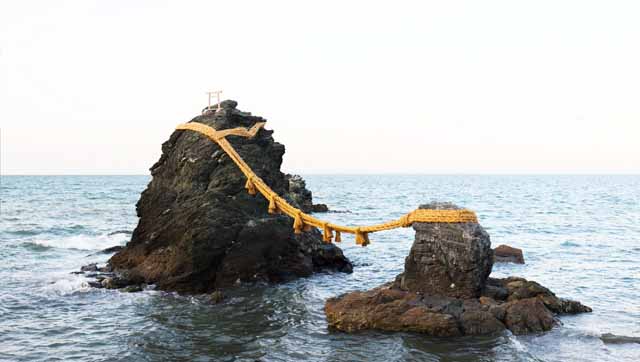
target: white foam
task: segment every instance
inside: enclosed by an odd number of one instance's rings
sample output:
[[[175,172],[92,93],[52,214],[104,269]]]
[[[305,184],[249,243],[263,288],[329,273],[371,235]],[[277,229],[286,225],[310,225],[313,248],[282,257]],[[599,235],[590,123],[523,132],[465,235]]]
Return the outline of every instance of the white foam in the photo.
[[[77,235],[59,238],[37,239],[30,241],[34,244],[41,245],[47,247],[83,250],[101,250],[110,247],[124,244],[127,237],[121,234],[111,235],[112,236],[102,235],[97,236],[93,235]]]
[[[70,277],[68,278],[58,279],[51,283],[46,284],[43,288],[44,293],[52,293],[58,295],[67,295],[72,294],[76,292],[89,292],[92,288],[88,284],[87,280],[82,277]]]

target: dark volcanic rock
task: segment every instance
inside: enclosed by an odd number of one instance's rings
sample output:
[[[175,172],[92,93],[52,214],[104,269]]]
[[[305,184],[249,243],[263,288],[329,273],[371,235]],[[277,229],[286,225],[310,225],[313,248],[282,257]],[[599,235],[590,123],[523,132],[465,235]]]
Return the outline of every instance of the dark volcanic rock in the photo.
[[[136,205],[139,223],[126,247],[111,258],[110,263],[119,275],[126,270],[129,279],[141,279],[146,283],[156,283],[159,289],[193,293],[206,292],[235,285],[237,281],[263,281],[278,282],[309,275],[316,271],[326,269],[351,272],[351,264],[334,244],[323,244],[319,230],[297,235],[293,233],[292,220],[282,215],[268,215],[267,202],[261,195],[250,196],[244,188],[246,179],[229,157],[213,142],[192,131],[175,131],[163,145],[160,160],[151,168],[152,180]],[[293,205],[307,210],[312,205],[311,196],[301,178],[291,181],[294,177],[283,174],[280,170],[285,147],[272,139],[273,131],[262,129],[253,140],[232,135],[227,138],[243,158],[264,181]],[[266,120],[235,109],[237,102],[224,101],[220,112],[209,112],[192,120],[209,125],[218,130],[239,127],[250,127]]]
[[[405,264],[405,271],[397,277],[395,281],[369,291],[348,293],[326,301],[325,312],[330,327],[348,332],[366,329],[418,332],[436,336],[481,335],[493,334],[508,329],[517,334],[547,331],[557,324],[556,314],[591,312],[590,308],[574,301],[559,298],[548,289],[533,281],[515,277],[502,279],[488,278],[491,271],[493,258],[488,235],[481,226],[475,223],[457,224],[430,224],[418,223],[413,225],[416,232],[416,238]],[[427,208],[454,208],[453,204],[428,204]]]
[[[320,213],[329,212],[329,209],[327,205],[325,204],[314,204],[311,211],[315,213]]]
[[[500,245],[494,249],[494,262],[509,262],[519,264],[525,264],[522,250],[517,248],[511,247],[507,245]]]
[[[492,252],[488,233],[478,223],[461,223],[457,224],[437,223],[414,223],[413,227],[416,231],[415,241],[408,256],[405,261],[405,272],[400,278],[400,288],[424,293],[466,298],[477,297],[484,286],[486,280],[492,270]],[[419,207],[426,209],[458,209],[455,205],[444,203],[433,203]]]

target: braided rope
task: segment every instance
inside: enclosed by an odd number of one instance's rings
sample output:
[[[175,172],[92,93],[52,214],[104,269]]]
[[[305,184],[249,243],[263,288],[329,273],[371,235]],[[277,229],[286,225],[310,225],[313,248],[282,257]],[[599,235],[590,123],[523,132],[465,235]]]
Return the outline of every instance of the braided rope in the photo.
[[[404,215],[399,219],[380,224],[358,227],[337,225],[311,216],[294,207],[276,193],[259,177],[253,171],[249,165],[245,162],[225,137],[233,135],[253,139],[266,122],[257,123],[249,129],[240,127],[218,131],[211,127],[197,122],[186,123],[176,126],[176,130],[189,130],[201,133],[220,146],[233,161],[247,178],[245,186],[249,194],[254,195],[258,192],[264,196],[269,202],[269,213],[283,213],[294,219],[294,229],[295,233],[307,231],[312,227],[323,229],[323,241],[331,242],[335,231],[335,242],[341,242],[341,232],[354,234],[358,245],[367,246],[370,242],[368,237],[369,233],[411,226],[414,222],[433,223],[477,223],[477,218],[474,212],[466,209],[452,210],[416,209]]]

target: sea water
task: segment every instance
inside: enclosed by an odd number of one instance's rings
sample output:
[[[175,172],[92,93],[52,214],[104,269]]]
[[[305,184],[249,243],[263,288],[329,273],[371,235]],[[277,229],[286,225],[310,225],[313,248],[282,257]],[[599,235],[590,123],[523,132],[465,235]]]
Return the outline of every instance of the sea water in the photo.
[[[0,237],[0,360],[19,361],[459,361],[640,361],[640,343],[625,343],[617,336],[640,337],[640,176],[463,176],[373,175],[306,175],[315,203],[326,203],[334,211],[321,217],[345,224],[371,224],[398,217],[424,203],[434,200],[449,201],[474,210],[496,246],[504,243],[524,250],[526,265],[496,264],[491,275],[498,277],[515,275],[539,281],[560,296],[576,299],[593,308],[593,313],[561,317],[562,325],[546,333],[517,337],[508,332],[488,337],[434,338],[408,333],[364,332],[349,334],[328,330],[323,311],[324,300],[345,292],[372,288],[393,279],[401,270],[414,236],[411,228],[371,234],[372,245],[361,249],[347,235],[340,246],[355,265],[353,274],[325,273],[279,285],[246,285],[227,293],[224,304],[208,304],[206,296],[185,296],[153,290],[135,293],[90,288],[85,277],[70,273],[91,262],[105,263],[110,255],[95,253],[105,248],[126,243],[137,223],[135,204],[150,178],[146,176],[1,176]]]

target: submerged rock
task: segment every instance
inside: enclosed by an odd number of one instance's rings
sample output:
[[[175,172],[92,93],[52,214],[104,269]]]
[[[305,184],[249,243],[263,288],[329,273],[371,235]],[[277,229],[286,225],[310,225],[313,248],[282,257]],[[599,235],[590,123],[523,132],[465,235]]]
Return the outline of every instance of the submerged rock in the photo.
[[[279,282],[310,275],[321,270],[352,271],[352,265],[336,245],[323,243],[320,232],[316,229],[302,234],[293,234],[292,219],[282,215],[271,215],[266,212],[268,203],[261,195],[251,196],[244,190],[245,177],[225,153],[213,142],[201,135],[191,131],[175,131],[163,145],[161,158],[151,169],[152,179],[136,206],[139,222],[129,243],[108,261],[117,273],[128,273],[128,279],[140,279],[161,289],[192,293],[202,293],[235,285],[237,280],[243,282],[258,281]],[[302,178],[283,174],[280,170],[285,147],[273,140],[273,131],[263,129],[252,139],[233,136],[227,138],[253,170],[276,192],[295,206],[307,210],[314,204]],[[250,127],[265,120],[237,110],[235,101],[224,101],[220,112],[209,112],[193,119],[219,130],[238,127]]]
[[[591,312],[590,308],[574,301],[559,298],[548,289],[533,281],[515,277],[501,279],[489,278],[493,259],[489,235],[478,223],[413,223],[416,231],[415,241],[405,262],[405,271],[392,282],[369,291],[348,293],[326,301],[325,312],[330,327],[341,331],[350,332],[367,329],[419,332],[434,336],[484,335],[498,333],[506,329],[518,334],[547,331],[558,323],[556,314]],[[422,207],[431,209],[456,208],[452,204],[433,203]]]
[[[525,264],[522,249],[516,248],[502,244],[504,245],[500,245],[494,249],[494,262],[509,262],[517,264]]]

